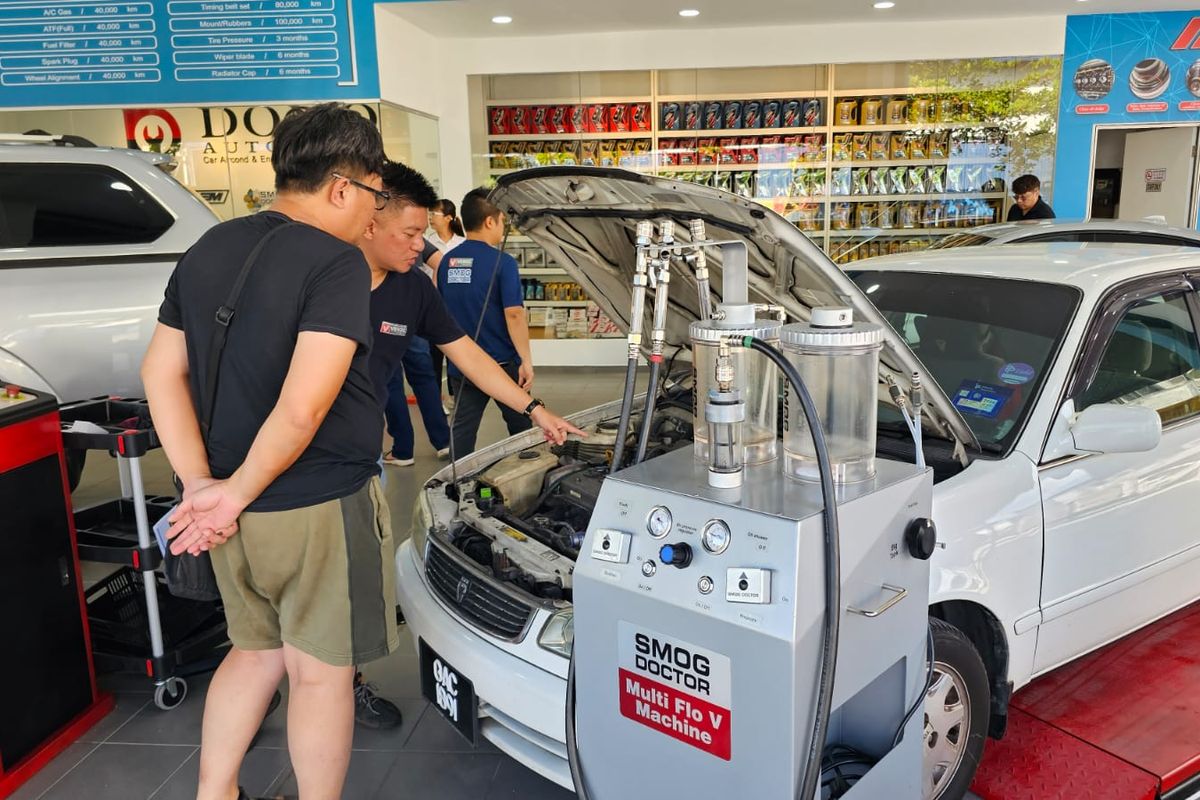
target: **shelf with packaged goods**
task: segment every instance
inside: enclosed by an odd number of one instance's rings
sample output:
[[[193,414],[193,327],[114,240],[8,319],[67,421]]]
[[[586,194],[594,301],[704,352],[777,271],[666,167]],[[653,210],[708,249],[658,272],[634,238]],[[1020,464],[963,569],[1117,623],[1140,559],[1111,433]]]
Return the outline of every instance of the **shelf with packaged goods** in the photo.
[[[924,131],[963,130],[1000,129],[999,125],[995,123],[947,121],[934,121],[921,123],[889,124],[880,124],[834,125],[829,129],[834,133],[861,133],[899,131],[905,131],[920,132]]]
[[[969,199],[982,199],[986,200],[1003,199],[1007,196],[1005,192],[962,192],[960,193],[919,193],[876,195],[833,195],[826,197],[831,203],[850,202],[875,202],[938,201]]]
[[[584,300],[568,300],[564,301],[542,300],[523,300],[524,305],[528,307],[569,307],[573,308],[586,307],[590,304],[590,301]]]
[[[882,159],[835,160],[829,162],[833,169],[846,168],[893,167],[906,166],[917,167],[987,165],[1002,165],[1006,162],[1004,157],[975,157],[971,158],[950,156],[925,159],[888,160]]]
[[[960,228],[922,228],[880,229],[868,228],[862,229],[832,230],[828,232],[831,238],[848,239],[869,239],[881,237],[905,237],[944,236],[958,233],[969,232],[970,227]],[[977,224],[985,224],[990,221],[981,221]]]
[[[681,173],[704,172],[770,171],[775,170],[787,170],[792,171],[805,170],[824,171],[827,166],[825,162],[798,162],[793,165],[785,163],[772,163],[754,162],[756,163],[732,164],[673,165],[664,165],[657,168],[657,173],[666,175]]]
[[[520,276],[524,277],[551,276],[564,276],[568,274],[564,269],[553,267],[520,267],[518,271]]]
[[[770,92],[727,92],[697,94],[675,95],[658,95],[655,99],[659,104],[668,102],[673,103],[759,100],[766,101],[798,99],[802,100],[815,99],[826,100],[829,96],[828,87]]]
[[[834,89],[831,95],[835,98],[856,98],[889,97],[932,96],[955,93],[948,87],[900,87],[896,88],[864,89]]]
[[[526,99],[485,100],[486,109],[497,108],[568,105],[599,105],[645,103],[651,103],[655,98],[648,96],[613,96],[609,97],[540,98]]]
[[[571,133],[559,133],[553,132],[525,134],[491,134],[487,137],[489,141],[500,142],[557,141],[612,140],[637,139],[649,139],[653,138],[653,132],[649,130],[643,131]]]
[[[672,129],[668,130],[657,130],[658,139],[697,138],[721,138],[735,136],[739,137],[787,135],[809,135],[827,132],[826,126],[813,126],[811,127],[772,128],[765,127],[693,130]]]

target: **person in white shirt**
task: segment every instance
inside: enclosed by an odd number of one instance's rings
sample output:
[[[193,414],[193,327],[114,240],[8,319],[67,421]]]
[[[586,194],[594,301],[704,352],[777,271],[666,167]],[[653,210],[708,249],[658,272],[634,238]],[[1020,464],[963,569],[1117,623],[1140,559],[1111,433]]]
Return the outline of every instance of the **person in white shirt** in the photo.
[[[430,209],[429,220],[431,231],[426,234],[426,240],[438,250],[437,254],[431,258],[424,259],[421,268],[436,285],[436,271],[440,263],[441,256],[465,242],[465,233],[461,223],[457,216],[457,208],[451,200],[442,198]],[[431,348],[432,365],[439,387],[443,379],[444,356],[439,349]],[[448,386],[448,393],[452,394],[452,388]],[[450,407],[446,405],[447,413]]]

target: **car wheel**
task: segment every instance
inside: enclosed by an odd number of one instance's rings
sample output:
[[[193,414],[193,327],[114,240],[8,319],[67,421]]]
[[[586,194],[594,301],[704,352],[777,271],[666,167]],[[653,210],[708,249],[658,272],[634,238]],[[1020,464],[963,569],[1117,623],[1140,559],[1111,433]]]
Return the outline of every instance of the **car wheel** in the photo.
[[[86,461],[87,451],[82,449],[77,449],[69,448],[64,450],[69,490],[74,491],[79,485]]]
[[[924,800],[959,800],[964,797],[974,776],[983,751],[990,713],[990,687],[986,670],[977,649],[960,629],[934,617],[930,621],[933,636],[934,656],[933,675],[925,700],[924,744]]]

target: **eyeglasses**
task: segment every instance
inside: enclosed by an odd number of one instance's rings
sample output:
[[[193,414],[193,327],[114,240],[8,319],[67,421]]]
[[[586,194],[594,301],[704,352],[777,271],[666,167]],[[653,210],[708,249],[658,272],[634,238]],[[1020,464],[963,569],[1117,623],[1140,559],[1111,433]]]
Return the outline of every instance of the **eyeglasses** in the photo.
[[[375,200],[374,206],[376,211],[382,211],[391,199],[391,195],[388,191],[379,190],[354,179],[336,173],[332,173],[332,177],[339,179],[345,179],[352,185],[358,188],[373,193]]]

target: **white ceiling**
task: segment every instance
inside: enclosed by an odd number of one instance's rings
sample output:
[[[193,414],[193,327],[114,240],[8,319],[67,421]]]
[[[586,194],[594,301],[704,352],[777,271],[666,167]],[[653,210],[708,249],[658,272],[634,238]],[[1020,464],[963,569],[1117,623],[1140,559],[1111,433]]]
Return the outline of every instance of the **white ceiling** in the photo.
[[[588,32],[661,30],[674,32],[702,28],[753,27],[831,23],[913,21],[1196,9],[1199,0],[895,0],[895,7],[885,11],[874,10],[872,0],[664,0],[436,0],[432,2],[386,2],[385,9],[438,37],[516,37]],[[700,9],[700,17],[685,19],[677,15],[682,8]],[[493,24],[492,16],[509,15],[514,21],[507,25]],[[798,55],[803,51],[803,42],[797,42]]]

